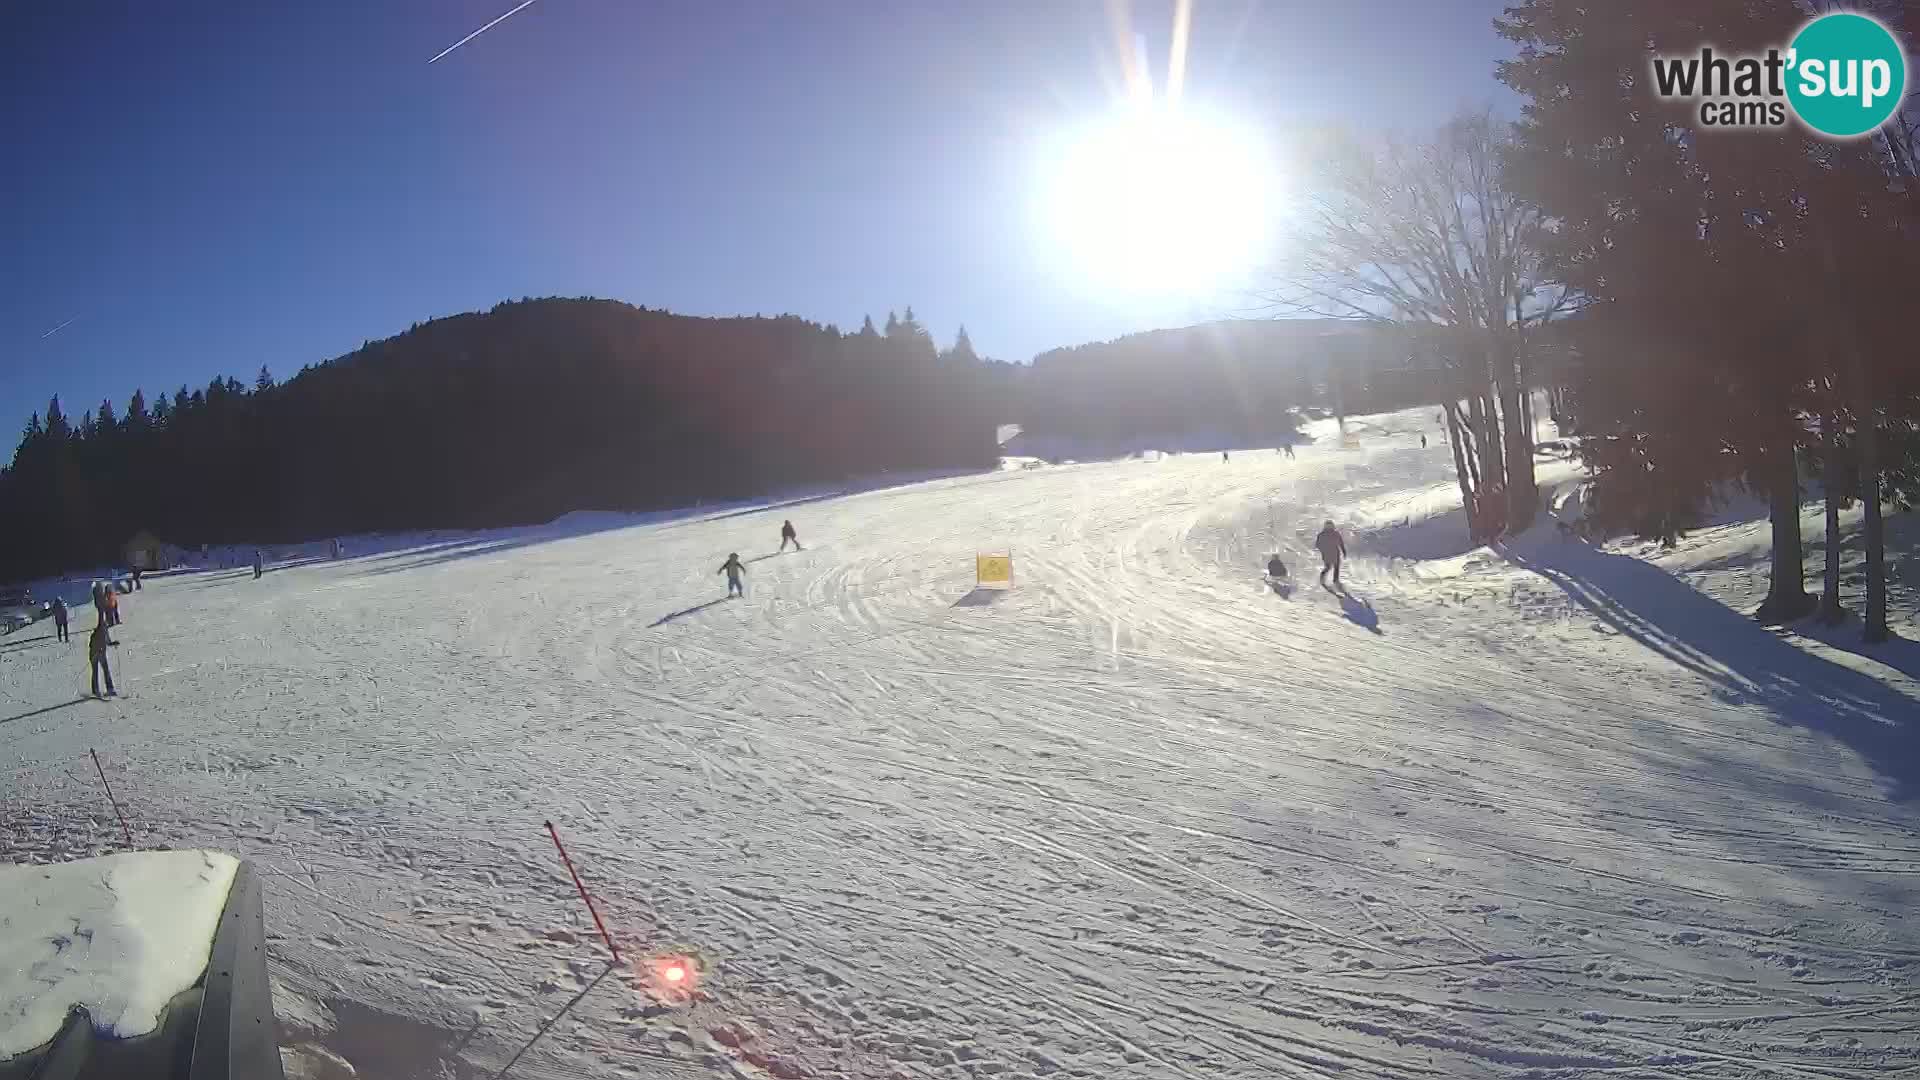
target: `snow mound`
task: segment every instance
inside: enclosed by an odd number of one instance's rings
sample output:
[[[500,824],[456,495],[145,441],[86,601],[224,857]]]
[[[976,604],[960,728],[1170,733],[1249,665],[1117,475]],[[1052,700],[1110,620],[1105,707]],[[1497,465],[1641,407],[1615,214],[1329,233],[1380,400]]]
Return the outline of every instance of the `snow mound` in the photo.
[[[196,984],[208,963],[211,942],[239,863],[235,858],[218,852],[190,850],[120,854],[50,866],[0,866],[0,897],[5,897],[5,910],[0,915],[0,1061],[32,1049],[56,1037],[74,1007],[85,1008],[97,1032],[115,1038],[134,1038],[154,1031],[169,1000]]]

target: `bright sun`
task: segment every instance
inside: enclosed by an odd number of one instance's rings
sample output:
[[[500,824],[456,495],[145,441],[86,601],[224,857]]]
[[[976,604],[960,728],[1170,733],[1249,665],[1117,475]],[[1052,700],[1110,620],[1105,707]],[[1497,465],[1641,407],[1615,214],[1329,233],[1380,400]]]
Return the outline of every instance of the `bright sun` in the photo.
[[[1071,273],[1100,288],[1178,294],[1202,292],[1248,270],[1265,254],[1275,171],[1263,140],[1223,118],[1160,103],[1130,105],[1056,145],[1047,164],[1042,214],[1051,246],[1064,258]]]

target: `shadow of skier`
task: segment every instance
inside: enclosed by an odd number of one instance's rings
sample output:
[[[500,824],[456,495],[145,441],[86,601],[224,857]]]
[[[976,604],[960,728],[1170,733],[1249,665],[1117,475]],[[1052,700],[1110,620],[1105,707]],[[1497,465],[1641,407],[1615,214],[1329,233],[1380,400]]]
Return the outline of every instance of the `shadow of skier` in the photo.
[[[662,616],[649,626],[649,628],[657,627],[689,615],[695,614],[706,609],[726,603],[727,599],[723,598],[708,601]]]
[[[1350,593],[1344,585],[1337,583],[1330,585],[1323,582],[1323,587],[1340,601],[1344,616],[1351,622],[1378,636],[1384,636],[1384,631],[1380,628],[1378,613],[1369,602]]]

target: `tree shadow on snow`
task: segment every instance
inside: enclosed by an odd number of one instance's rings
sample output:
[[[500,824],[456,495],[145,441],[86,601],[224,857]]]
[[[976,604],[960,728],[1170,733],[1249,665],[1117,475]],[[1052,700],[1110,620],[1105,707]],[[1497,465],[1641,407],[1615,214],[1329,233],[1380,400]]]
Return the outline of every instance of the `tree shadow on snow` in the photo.
[[[758,514],[770,514],[786,508],[840,499],[868,488],[857,487],[769,502],[757,501],[740,508],[707,510],[692,508],[654,512],[599,512],[568,516],[548,524],[492,529],[487,532],[430,546],[368,557],[367,575],[400,573],[479,557],[500,555],[554,541],[580,538],[616,530],[649,528],[655,532]],[[777,534],[777,525],[768,531]],[[746,561],[755,562],[767,555]]]
[[[222,569],[208,571],[200,580],[193,582],[193,588],[201,590],[228,586],[240,581],[250,581],[255,579],[252,570],[248,567],[237,569]]]
[[[1446,512],[1417,520],[1407,519],[1397,523],[1357,530],[1350,541],[1351,547],[1388,558],[1424,561],[1454,558],[1482,547],[1471,536],[1464,510],[1457,507]]]
[[[1914,700],[1871,676],[1834,663],[1788,643],[1771,630],[1699,592],[1667,572],[1638,558],[1612,554],[1586,545],[1545,542],[1539,531],[1497,548],[1512,564],[1538,573],[1611,628],[1712,683],[1724,701],[1767,708],[1778,721],[1827,735],[1849,747],[1890,783],[1889,797],[1904,801],[1920,796],[1920,710]]]
[[[722,604],[727,603],[727,598],[719,598],[670,613],[661,617],[648,627],[653,628]]]
[[[335,561],[328,556],[318,555],[297,558],[274,563],[268,563],[263,565],[263,575],[323,562]]]

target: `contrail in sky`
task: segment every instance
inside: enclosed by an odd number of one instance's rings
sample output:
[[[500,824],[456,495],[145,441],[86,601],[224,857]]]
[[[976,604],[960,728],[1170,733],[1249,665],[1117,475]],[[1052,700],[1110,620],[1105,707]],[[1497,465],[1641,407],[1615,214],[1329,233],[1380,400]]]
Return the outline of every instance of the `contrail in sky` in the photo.
[[[78,318],[72,317],[51,329],[41,335],[42,340],[46,339],[72,323]]]
[[[453,44],[427,62],[432,64],[482,34],[496,25],[534,3],[536,0],[524,0],[520,4],[482,26]]]

